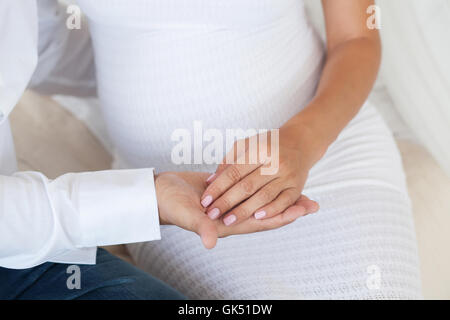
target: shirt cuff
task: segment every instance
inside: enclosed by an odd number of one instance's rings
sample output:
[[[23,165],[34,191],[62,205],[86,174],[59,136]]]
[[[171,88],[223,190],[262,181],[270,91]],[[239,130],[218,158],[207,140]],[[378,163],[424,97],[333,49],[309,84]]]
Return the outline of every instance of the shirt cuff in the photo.
[[[160,232],[158,208],[154,180],[153,169],[133,169],[129,170],[112,170],[84,173],[79,176],[73,190],[74,202],[80,215],[80,239],[79,247],[91,247],[157,240],[161,239]]]

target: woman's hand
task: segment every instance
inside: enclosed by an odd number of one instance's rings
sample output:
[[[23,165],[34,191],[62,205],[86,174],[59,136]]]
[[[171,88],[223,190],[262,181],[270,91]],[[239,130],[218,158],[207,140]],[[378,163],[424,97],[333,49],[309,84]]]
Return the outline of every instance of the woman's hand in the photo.
[[[266,219],[247,219],[241,223],[228,226],[224,225],[220,220],[215,220],[219,236],[220,237],[226,237],[232,235],[252,233],[276,229],[292,223],[300,217],[317,212],[319,208],[318,204],[314,201],[303,195],[301,195],[293,205],[292,205],[283,212],[274,217]]]
[[[277,216],[296,203],[300,196],[310,169],[316,160],[321,157],[322,153],[307,128],[300,129],[293,125],[286,125],[279,130],[279,139],[272,133],[266,139],[248,138],[241,142],[246,144],[243,152],[239,150],[239,142],[236,143],[226,158],[228,163],[231,158],[235,164],[223,164],[219,166],[215,174],[206,179],[209,185],[203,194],[201,203],[207,210],[208,216],[214,220],[221,217],[226,226],[238,224],[252,217],[258,219],[268,219]],[[265,153],[259,154],[265,147],[268,151],[269,157],[264,158]],[[248,161],[258,155],[257,163]],[[263,140],[267,141],[266,146],[262,146]]]
[[[205,210],[200,204],[200,198],[207,185],[205,181],[209,175],[208,173],[192,172],[168,172],[157,175],[155,182],[161,224],[171,224],[176,225],[184,229],[195,232],[200,236],[203,243],[206,248],[214,248],[218,237],[225,237],[230,235],[250,233],[278,228],[294,221],[300,216],[317,211],[318,207],[316,203],[303,196],[297,199],[295,204],[276,217],[264,220],[249,219],[245,222],[227,228],[220,220],[213,221],[206,215]]]

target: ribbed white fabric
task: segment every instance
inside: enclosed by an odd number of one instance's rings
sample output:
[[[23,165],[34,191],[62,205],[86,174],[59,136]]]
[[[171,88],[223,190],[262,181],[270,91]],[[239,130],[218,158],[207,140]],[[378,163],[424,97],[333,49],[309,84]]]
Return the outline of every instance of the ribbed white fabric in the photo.
[[[221,130],[228,128],[277,128],[296,113],[311,97],[315,88],[322,58],[322,45],[308,27],[300,1],[283,0],[269,7],[268,1],[251,0],[239,1],[211,1],[202,0],[135,1],[126,2],[120,1],[80,1],[83,10],[91,20],[90,26],[96,53],[98,88],[109,132],[120,156],[128,166],[137,167],[153,166],[160,170],[174,170],[191,169],[190,166],[174,168],[171,159],[171,151],[175,144],[171,140],[171,135],[175,129],[184,128],[192,130],[193,120],[202,120],[204,128],[215,128]],[[245,20],[250,11],[250,22]]]
[[[154,166],[159,170],[212,170],[209,166],[175,166],[171,161],[170,155],[173,145],[171,134],[177,127],[192,130],[192,121],[201,120],[205,128],[277,128],[307,104],[313,94],[319,78],[324,49],[304,16],[302,1],[293,0],[166,0],[162,1],[78,0],[90,20],[96,54],[99,93],[110,134],[121,160],[121,166],[134,167]],[[421,298],[418,260],[413,222],[399,154],[389,131],[382,120],[370,105],[366,105],[330,148],[324,158],[312,169],[304,193],[321,203],[321,211],[278,230],[221,239],[216,248],[210,251],[203,249],[197,236],[175,227],[162,228],[162,241],[128,246],[139,266],[170,284],[191,298]]]

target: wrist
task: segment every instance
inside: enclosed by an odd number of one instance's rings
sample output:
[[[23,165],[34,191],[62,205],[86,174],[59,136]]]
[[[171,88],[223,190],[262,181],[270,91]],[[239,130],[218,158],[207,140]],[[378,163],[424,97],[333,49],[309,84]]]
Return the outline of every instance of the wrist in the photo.
[[[302,153],[302,158],[312,167],[325,153],[329,145],[323,137],[323,132],[318,131],[314,127],[307,123],[305,123],[300,117],[297,119],[293,118],[280,128],[280,140],[283,139],[283,145],[287,145],[284,143],[289,140],[288,147],[293,148]]]
[[[161,176],[164,174],[154,172],[154,180],[156,197],[157,201],[157,205],[159,220],[160,225],[164,225],[168,224],[164,217],[162,206],[163,200],[164,189],[160,182],[161,180]]]

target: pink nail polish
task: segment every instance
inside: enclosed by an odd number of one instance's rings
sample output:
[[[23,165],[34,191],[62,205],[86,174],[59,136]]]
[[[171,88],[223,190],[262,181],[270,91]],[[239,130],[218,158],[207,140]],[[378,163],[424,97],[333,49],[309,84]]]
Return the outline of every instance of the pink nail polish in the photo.
[[[216,175],[215,173],[211,175],[207,178],[206,182],[208,182],[208,183],[214,179]]]
[[[212,196],[209,195],[205,197],[201,202],[202,206],[206,208],[207,207],[211,204],[213,200]]]
[[[235,222],[236,220],[236,216],[234,215],[231,215],[227,216],[227,217],[223,219],[224,224],[227,226],[228,226]]]
[[[256,212],[254,215],[255,218],[257,219],[261,219],[265,217],[266,216],[266,212],[264,211],[258,211],[260,212]]]
[[[208,212],[208,216],[213,220],[218,218],[220,214],[220,210],[217,208],[216,208],[212,209],[212,210]]]

